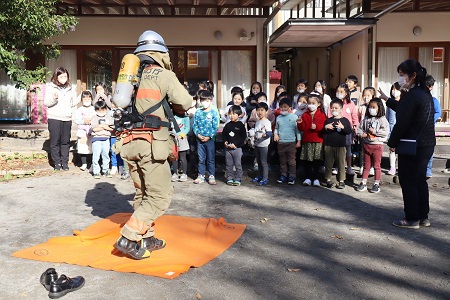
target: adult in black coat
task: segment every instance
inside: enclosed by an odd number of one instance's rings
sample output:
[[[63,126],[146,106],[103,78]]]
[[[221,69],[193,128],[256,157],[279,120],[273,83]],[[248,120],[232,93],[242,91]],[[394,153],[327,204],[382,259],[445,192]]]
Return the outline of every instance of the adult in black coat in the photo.
[[[390,108],[396,111],[396,123],[392,130],[390,137],[387,143],[391,151],[395,151],[401,139],[417,140],[417,149],[415,155],[398,155],[398,174],[403,196],[405,217],[404,219],[394,221],[393,225],[398,227],[418,229],[421,225],[425,227],[430,226],[430,222],[428,218],[429,208],[429,193],[426,175],[426,170],[428,162],[433,154],[436,143],[434,121],[434,106],[431,94],[425,83],[426,69],[421,66],[420,63],[414,60],[406,60],[398,66],[397,70],[399,74],[399,83],[401,87],[402,93],[399,101],[388,97],[380,90],[381,98],[387,100],[386,105]]]

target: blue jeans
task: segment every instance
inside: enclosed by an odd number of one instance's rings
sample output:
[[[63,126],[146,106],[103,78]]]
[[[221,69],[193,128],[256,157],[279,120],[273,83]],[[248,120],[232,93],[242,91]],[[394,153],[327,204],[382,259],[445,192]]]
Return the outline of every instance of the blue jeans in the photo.
[[[204,176],[206,171],[206,165],[207,163],[208,172],[209,176],[213,175],[214,177],[215,173],[215,141],[210,139],[209,141],[205,142],[197,141],[197,149],[199,161],[198,166],[198,175],[200,175]]]
[[[102,158],[102,169],[103,173],[104,173],[109,170],[109,166],[110,160],[109,156],[110,148],[110,142],[108,138],[107,140],[103,141],[93,141],[92,144],[93,157],[92,161],[93,165],[93,173],[96,174],[100,174],[100,169],[99,162],[100,154]]]
[[[115,136],[111,136],[110,141],[111,151],[110,149],[111,159],[111,166],[124,166],[124,163],[120,155],[121,154],[115,154],[113,150],[112,152],[112,147],[116,141],[116,137]]]
[[[427,177],[431,177],[432,175],[432,167],[433,157],[432,155],[427,165],[427,169],[426,174]]]

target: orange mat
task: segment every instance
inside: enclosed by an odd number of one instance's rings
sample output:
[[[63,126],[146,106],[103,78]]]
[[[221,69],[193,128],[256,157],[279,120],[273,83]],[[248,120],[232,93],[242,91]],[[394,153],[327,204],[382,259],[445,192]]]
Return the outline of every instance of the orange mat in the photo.
[[[114,248],[114,244],[120,236],[120,229],[130,217],[130,213],[118,213],[99,221],[81,231],[74,230],[75,236],[55,237],[42,244],[18,251],[12,254],[15,257],[52,262],[65,263],[91,267],[106,270],[112,270],[122,272],[130,272],[172,279],[189,270],[190,267],[199,267],[221,254],[241,236],[246,226],[242,224],[228,224],[223,218],[213,219],[192,218],[179,216],[164,215],[157,220],[155,229],[157,236],[166,240],[167,246],[163,249],[152,252],[150,258],[142,260],[133,260],[123,255]]]

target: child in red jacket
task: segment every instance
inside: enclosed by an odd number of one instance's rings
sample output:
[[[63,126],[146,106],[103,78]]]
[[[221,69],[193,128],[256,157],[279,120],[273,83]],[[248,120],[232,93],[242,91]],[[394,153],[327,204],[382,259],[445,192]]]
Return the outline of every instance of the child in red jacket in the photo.
[[[312,92],[308,97],[308,109],[301,117],[297,125],[298,129],[303,132],[302,135],[302,147],[299,159],[304,161],[306,179],[304,180],[303,185],[308,186],[312,184],[315,186],[320,186],[319,177],[319,170],[322,165],[323,157],[322,151],[323,137],[322,129],[323,129],[326,119],[326,115],[323,110],[323,100],[321,95]]]

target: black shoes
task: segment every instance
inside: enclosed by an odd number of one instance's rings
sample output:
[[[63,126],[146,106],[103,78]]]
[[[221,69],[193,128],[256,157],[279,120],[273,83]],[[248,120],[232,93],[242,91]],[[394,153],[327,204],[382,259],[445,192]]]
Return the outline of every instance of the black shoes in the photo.
[[[117,250],[137,260],[145,259],[150,257],[150,251],[140,245],[141,242],[132,241],[128,239],[123,236],[121,236],[117,241],[115,247]]]
[[[58,279],[58,275],[54,268],[49,268],[42,274],[40,278],[40,282],[45,288],[48,292],[50,289],[50,285]]]
[[[65,295],[70,292],[75,291],[79,289],[84,285],[85,281],[83,277],[79,276],[72,278],[67,277],[66,275],[61,275],[58,279],[58,275],[54,268],[49,268],[42,274],[40,278],[40,282],[49,292],[48,296],[52,299],[56,299],[61,297]]]
[[[165,240],[161,240],[153,236],[151,237],[142,239],[140,247],[145,249],[151,252],[154,251],[162,249],[166,246],[166,244]]]
[[[65,275],[61,275],[56,281],[51,284],[49,292],[49,298],[54,299],[60,298],[61,297],[67,294],[67,293],[75,291],[83,287],[85,282],[84,278],[82,276],[78,276],[73,278],[70,278]]]

